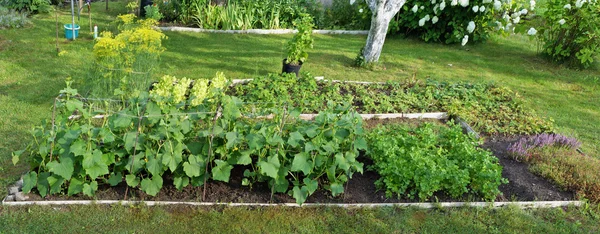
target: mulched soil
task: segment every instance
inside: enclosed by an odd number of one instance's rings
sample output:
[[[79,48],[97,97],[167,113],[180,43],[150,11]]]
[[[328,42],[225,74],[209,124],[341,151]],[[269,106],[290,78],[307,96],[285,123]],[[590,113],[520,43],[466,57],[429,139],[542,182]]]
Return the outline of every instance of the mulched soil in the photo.
[[[164,201],[188,201],[248,203],[294,203],[295,201],[292,197],[286,194],[274,194],[271,198],[271,191],[265,183],[258,183],[251,188],[241,185],[244,167],[235,167],[231,172],[230,183],[225,183],[213,181],[209,181],[206,186],[205,196],[203,201],[204,187],[195,187],[189,186],[178,192],[172,184],[172,180],[168,175],[163,184],[163,187],[157,196],[153,197],[146,195],[139,189],[128,189],[124,182],[115,187],[103,186],[97,192],[95,199],[102,200],[123,200],[127,191],[127,200]],[[575,198],[574,193],[562,190],[557,186],[541,177],[533,174],[528,170],[528,164],[516,161],[509,156],[506,149],[509,144],[516,141],[518,137],[487,136],[483,147],[493,152],[503,167],[503,177],[508,179],[509,183],[499,186],[502,193],[495,201],[552,201],[571,200]],[[400,198],[386,198],[384,191],[377,189],[374,183],[380,177],[377,173],[366,170],[367,165],[372,163],[364,157],[360,158],[365,164],[365,174],[356,173],[346,186],[343,194],[337,197],[332,197],[328,191],[318,190],[305,201],[311,203],[387,203],[410,202],[424,202],[416,199]],[[467,196],[458,199],[452,198],[443,193],[437,193],[426,202],[482,201],[479,197]],[[44,199],[32,193],[29,200],[85,200],[91,198],[81,195],[69,197],[63,195],[53,195]],[[419,124],[419,120],[379,120],[367,121],[365,128],[371,128],[380,124],[386,124],[400,122],[411,124]]]

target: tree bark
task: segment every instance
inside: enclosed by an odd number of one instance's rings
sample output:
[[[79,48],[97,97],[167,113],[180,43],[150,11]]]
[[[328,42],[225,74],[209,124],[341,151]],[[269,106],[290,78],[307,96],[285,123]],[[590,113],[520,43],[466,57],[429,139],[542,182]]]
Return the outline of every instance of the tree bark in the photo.
[[[368,37],[362,54],[366,63],[378,62],[385,40],[390,20],[391,20],[404,4],[407,0],[366,0],[368,5],[372,12],[371,26],[370,28]]]

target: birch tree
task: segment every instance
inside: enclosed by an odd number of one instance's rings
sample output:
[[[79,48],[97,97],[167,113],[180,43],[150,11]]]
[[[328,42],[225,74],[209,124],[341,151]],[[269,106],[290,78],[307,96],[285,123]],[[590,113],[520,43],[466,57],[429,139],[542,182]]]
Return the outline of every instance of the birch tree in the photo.
[[[388,29],[389,24],[391,20],[399,11],[406,2],[406,0],[365,0],[372,13],[371,24],[365,47],[363,49],[362,55],[367,63],[376,62],[378,61],[384,44]]]

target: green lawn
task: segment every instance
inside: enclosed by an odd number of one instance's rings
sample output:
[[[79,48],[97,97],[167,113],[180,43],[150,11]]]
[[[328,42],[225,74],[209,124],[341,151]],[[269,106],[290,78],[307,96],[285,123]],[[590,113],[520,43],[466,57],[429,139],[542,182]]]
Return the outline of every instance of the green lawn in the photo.
[[[65,206],[61,207],[24,207],[16,208],[0,207],[0,233],[117,233],[219,233],[223,232],[232,233],[595,233],[600,231],[599,221],[589,218],[589,213],[578,208],[525,210],[512,207],[495,210],[483,208],[439,209],[428,210],[399,208],[359,209],[325,208],[296,208],[274,207],[270,208],[182,207],[152,207]]]
[[[535,42],[519,36],[512,36],[508,38],[495,37],[487,43],[462,47],[430,44],[415,40],[391,37],[386,42],[381,59],[385,69],[374,71],[353,68],[349,66],[365,41],[366,36],[318,35],[315,41],[315,46],[302,70],[329,79],[377,81],[406,79],[413,76],[446,81],[493,82],[512,88],[524,96],[527,104],[540,114],[553,118],[560,132],[575,136],[584,142],[583,150],[589,155],[600,157],[600,71],[596,68],[582,71],[572,70],[544,61],[535,51]],[[532,231],[568,232],[577,231],[579,223],[590,231],[598,230],[598,226],[589,225],[593,219],[585,215],[579,215],[580,209],[565,213],[559,210],[520,211],[512,209],[493,211],[466,209],[431,211],[383,209],[357,211],[300,209],[239,209],[193,210],[190,215],[177,209],[152,208],[154,209],[87,207],[54,208],[42,207],[18,208],[0,207],[0,233],[23,229],[40,232],[34,225],[42,222],[52,233],[77,225],[93,230],[97,227],[107,227],[106,232],[121,231],[133,224],[143,232],[153,232],[155,226],[170,230],[167,224],[180,225],[182,231],[201,227],[193,224],[209,222],[206,231],[219,228],[227,221],[241,231],[260,232],[262,227],[283,232],[301,232],[346,230],[350,232],[369,231],[387,232],[402,227],[418,232],[456,230],[503,232],[516,232],[525,227]],[[53,14],[33,16],[34,27],[22,29],[0,30],[0,175],[0,188],[5,188],[28,169],[24,162],[12,167],[11,152],[23,148],[31,138],[27,131],[33,126],[50,117],[52,101],[64,84],[66,78],[71,77],[80,83],[84,81],[93,62],[92,52],[93,42],[89,33],[87,15],[81,16],[81,38],[71,43],[65,39],[62,24],[70,23],[70,12],[59,11],[60,30],[59,48],[67,53],[58,57],[55,46],[56,26]],[[222,71],[230,78],[249,78],[281,70],[281,61],[284,56],[284,44],[292,35],[263,36],[252,35],[203,34],[167,32],[169,39],[164,42],[167,50],[163,55],[160,75],[168,74],[188,78],[212,77],[218,71]],[[102,2],[93,3],[93,23],[106,30],[116,14],[124,12],[123,2],[110,2],[111,10],[107,13]],[[6,194],[6,189],[0,189],[0,197]],[[246,222],[234,223],[238,220],[250,220]],[[22,222],[31,218],[31,224]],[[67,221],[74,225],[63,225]]]

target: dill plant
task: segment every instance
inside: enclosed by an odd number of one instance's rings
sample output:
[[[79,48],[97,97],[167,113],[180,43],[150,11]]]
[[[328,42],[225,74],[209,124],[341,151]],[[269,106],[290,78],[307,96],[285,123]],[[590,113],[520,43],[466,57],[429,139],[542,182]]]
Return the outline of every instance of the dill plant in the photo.
[[[157,21],[152,19],[140,20],[136,20],[135,15],[131,14],[119,15],[117,21],[119,33],[115,35],[110,32],[103,32],[94,46],[93,51],[95,62],[95,74],[93,75],[91,83],[98,86],[93,87],[92,95],[106,97],[115,94],[134,94],[141,90],[145,90],[149,88],[153,74],[158,67],[161,53],[166,49],[162,46],[162,40],[167,38],[163,33],[154,29],[153,26],[157,26]]]

